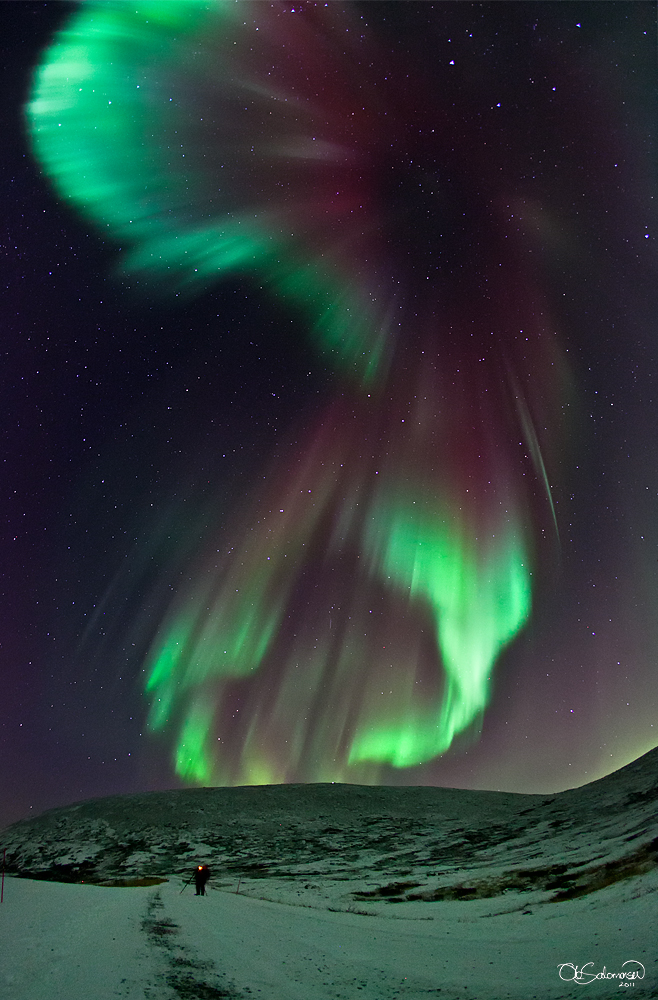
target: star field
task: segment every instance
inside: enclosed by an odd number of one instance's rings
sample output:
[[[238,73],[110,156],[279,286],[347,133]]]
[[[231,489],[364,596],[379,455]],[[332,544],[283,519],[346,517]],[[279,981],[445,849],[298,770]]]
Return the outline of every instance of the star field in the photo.
[[[597,778],[656,745],[655,607],[658,564],[655,387],[655,18],[650,4],[177,4],[7,4],[12,37],[5,61],[13,140],[3,168],[7,179],[4,405],[6,558],[4,572],[6,704],[2,726],[5,819],[93,795],[176,785],[332,781],[551,791]]]

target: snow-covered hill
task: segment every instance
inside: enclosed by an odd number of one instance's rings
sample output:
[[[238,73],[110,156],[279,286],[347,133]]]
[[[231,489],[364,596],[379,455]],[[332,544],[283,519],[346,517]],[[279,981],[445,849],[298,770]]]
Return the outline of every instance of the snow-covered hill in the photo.
[[[591,784],[548,797],[422,787],[404,788],[326,784],[194,789],[107,798],[49,811],[37,818],[17,823],[2,832],[0,846],[7,848],[7,871],[27,877],[78,882],[96,882],[187,872],[197,863],[209,864],[217,881],[229,884],[241,880],[242,890],[277,900],[304,898],[306,905],[371,908],[382,903],[484,898],[511,892],[544,900],[574,897],[652,869],[658,860],[658,747],[619,771]]]
[[[188,790],[109,798],[57,809],[1,832],[0,849],[6,848],[8,877],[0,913],[0,998],[8,1000],[104,1000],[108,998],[171,1000],[260,997],[264,1000],[411,1000],[473,998],[477,1000],[564,1000],[587,993],[598,998],[632,988],[634,997],[658,997],[655,919],[658,908],[658,748],[618,772],[589,785],[548,797],[448,789],[310,785]],[[213,874],[207,898],[199,899],[183,887],[195,864],[208,863]]]

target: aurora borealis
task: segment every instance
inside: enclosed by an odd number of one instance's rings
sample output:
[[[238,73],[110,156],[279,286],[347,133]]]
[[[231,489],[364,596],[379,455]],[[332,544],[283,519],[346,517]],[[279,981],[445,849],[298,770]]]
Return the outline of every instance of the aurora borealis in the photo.
[[[651,75],[644,50],[649,4],[622,4],[600,5],[496,4],[181,2],[112,3],[101,0],[68,11],[35,64],[23,105],[25,142],[52,201],[106,249],[100,270],[123,321],[148,327],[153,351],[171,351],[171,382],[188,390],[199,344],[228,343],[237,358],[264,335],[285,380],[318,379],[313,401],[295,386],[279,431],[250,438],[243,425],[261,407],[258,368],[243,376],[239,417],[231,432],[201,430],[205,418],[229,427],[226,401],[236,374],[205,358],[207,385],[177,431],[190,466],[171,461],[159,487],[129,488],[131,515],[145,541],[127,548],[121,567],[94,567],[87,622],[71,626],[70,655],[76,678],[128,676],[132,685],[113,710],[141,715],[155,781],[237,784],[301,781],[455,783],[534,790],[569,781],[570,758],[545,766],[546,746],[573,720],[549,719],[566,690],[565,714],[578,714],[581,737],[564,737],[580,776],[606,771],[605,730],[621,697],[616,678],[624,661],[643,703],[612,754],[615,766],[653,746],[653,632],[646,630],[641,653],[625,654],[635,607],[651,605],[655,557],[616,541],[599,525],[624,498],[599,486],[612,452],[591,437],[584,414],[612,374],[589,379],[604,344],[642,337],[654,292],[652,155],[639,141],[650,121],[640,84],[625,91],[604,73],[615,38],[645,86]],[[611,639],[586,655],[559,617],[582,601],[584,559],[602,560],[607,580],[633,580],[623,599],[610,585],[604,601]],[[237,321],[228,298],[245,289],[277,334]],[[504,701],[534,747],[504,746]],[[139,407],[159,451],[166,436],[152,394]],[[242,437],[257,460],[216,471]],[[120,453],[97,433],[99,467],[121,466]],[[589,492],[579,541],[567,498]],[[200,453],[213,453],[208,476],[189,473]],[[581,683],[596,692],[594,714],[574,694]],[[144,440],[128,447],[137,466],[149,458]],[[108,631],[126,655],[113,666]],[[648,475],[645,461],[631,475]]]

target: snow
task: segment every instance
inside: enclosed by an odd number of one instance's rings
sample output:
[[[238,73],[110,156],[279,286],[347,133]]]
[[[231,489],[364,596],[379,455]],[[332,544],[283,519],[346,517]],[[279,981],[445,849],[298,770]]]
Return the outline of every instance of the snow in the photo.
[[[558,972],[559,963],[593,964],[588,971],[619,971],[629,958],[643,963],[647,977],[632,987],[643,997],[658,996],[655,950],[656,878],[634,878],[633,895],[616,885],[594,895],[525,911],[499,912],[489,901],[433,903],[431,916],[364,915],[269,902],[224,889],[210,890],[206,897],[196,897],[189,886],[181,893],[180,878],[151,888],[108,888],[10,878],[5,883],[5,900],[0,911],[0,938],[5,956],[0,974],[0,996],[9,1000],[101,1000],[105,998],[262,997],[271,1000],[372,1000],[473,997],[484,1000],[579,997],[585,986],[561,981]],[[592,982],[588,993],[608,996],[619,982]]]
[[[140,922],[145,903],[144,890],[113,890],[89,886],[67,885],[11,878],[5,881],[4,901],[0,909],[0,937],[3,955],[0,971],[0,997],[51,1000],[67,997],[71,1000],[141,995],[137,984],[146,983],[149,973],[148,956],[140,939]],[[121,992],[128,980],[130,984],[130,992]]]
[[[0,999],[5,1000],[65,1000],[220,998],[279,1000],[411,1000],[471,998],[478,1000],[549,1000],[633,991],[632,996],[658,997],[656,938],[658,752],[654,751],[600,782],[549,797],[467,792],[449,789],[366,788],[359,786],[274,786],[257,789],[203,789],[100,800],[54,811],[1,832],[0,847],[7,846],[8,869],[24,877],[7,876],[0,914]],[[201,861],[212,866],[207,896],[198,898],[184,881]],[[574,983],[574,968],[615,977]],[[644,968],[644,979],[619,980],[620,973]]]

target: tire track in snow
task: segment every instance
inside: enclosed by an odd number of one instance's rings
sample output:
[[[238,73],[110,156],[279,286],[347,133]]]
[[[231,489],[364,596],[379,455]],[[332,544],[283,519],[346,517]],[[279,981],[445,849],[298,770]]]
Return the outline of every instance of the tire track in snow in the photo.
[[[164,1000],[163,985],[167,986],[174,1000],[244,1000],[244,994],[227,981],[222,981],[222,977],[216,972],[214,962],[197,958],[193,949],[179,941],[180,927],[163,913],[164,909],[160,891],[156,891],[150,898],[145,915],[141,923],[141,928],[151,949],[157,949],[165,963],[165,970],[157,978],[157,983],[145,989],[145,1000]]]

